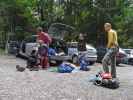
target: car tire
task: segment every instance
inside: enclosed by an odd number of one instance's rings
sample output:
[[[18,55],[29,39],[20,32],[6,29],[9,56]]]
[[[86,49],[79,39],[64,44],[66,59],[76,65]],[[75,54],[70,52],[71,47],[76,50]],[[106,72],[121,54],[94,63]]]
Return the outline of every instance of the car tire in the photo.
[[[129,65],[133,65],[133,59],[129,59],[128,62]]]
[[[57,66],[58,65],[62,64],[63,61],[56,61]]]
[[[72,63],[74,64],[78,64],[79,61],[78,56],[74,55],[72,58]]]

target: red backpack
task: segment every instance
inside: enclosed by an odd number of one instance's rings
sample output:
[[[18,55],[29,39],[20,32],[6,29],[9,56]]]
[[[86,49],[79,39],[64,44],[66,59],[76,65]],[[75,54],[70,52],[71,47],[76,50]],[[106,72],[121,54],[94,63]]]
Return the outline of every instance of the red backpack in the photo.
[[[103,79],[112,79],[112,77],[111,73],[102,73],[100,74],[102,78]]]

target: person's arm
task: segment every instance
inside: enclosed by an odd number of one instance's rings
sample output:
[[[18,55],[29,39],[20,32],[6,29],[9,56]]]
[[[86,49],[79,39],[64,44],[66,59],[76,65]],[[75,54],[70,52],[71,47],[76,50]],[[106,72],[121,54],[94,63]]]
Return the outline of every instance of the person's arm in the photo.
[[[114,38],[113,40],[113,34],[114,33],[110,32],[108,34],[108,42],[107,47],[110,48],[111,48],[112,45],[114,41],[113,42]]]

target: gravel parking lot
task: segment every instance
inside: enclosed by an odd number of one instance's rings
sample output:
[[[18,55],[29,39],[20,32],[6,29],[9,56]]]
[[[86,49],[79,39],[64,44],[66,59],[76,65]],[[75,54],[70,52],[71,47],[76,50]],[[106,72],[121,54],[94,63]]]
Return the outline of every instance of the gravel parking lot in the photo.
[[[119,65],[121,66],[117,67],[118,76],[120,80],[121,84],[119,89],[113,90],[101,87],[96,86],[89,82],[89,78],[99,71],[101,66],[100,64],[96,64],[93,66],[91,66],[91,71],[87,72],[80,72],[68,74],[61,74],[42,70],[38,71],[33,71],[31,72],[27,70],[24,72],[17,72],[15,68],[17,67],[14,67],[18,64],[22,66],[25,66],[25,61],[21,59],[13,57],[14,56],[1,56],[0,59],[0,100],[133,100],[133,66],[123,65]]]

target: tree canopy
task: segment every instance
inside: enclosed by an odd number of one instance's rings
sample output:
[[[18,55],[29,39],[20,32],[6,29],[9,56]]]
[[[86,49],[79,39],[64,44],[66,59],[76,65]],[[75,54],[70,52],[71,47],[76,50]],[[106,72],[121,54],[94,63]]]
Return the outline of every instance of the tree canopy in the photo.
[[[132,0],[0,0],[0,41],[2,42],[7,39],[8,35],[15,35],[17,40],[21,40],[27,36],[28,35],[35,34],[35,31],[37,26],[42,26],[46,31],[52,23],[61,23],[70,25],[76,28],[77,33],[81,32],[86,34],[87,36],[86,41],[97,46],[106,44],[106,36],[104,31],[103,26],[105,22],[109,22],[112,23],[114,29],[118,32],[119,42],[120,46],[123,47],[127,47],[132,48],[133,46],[133,33],[133,4]]]

